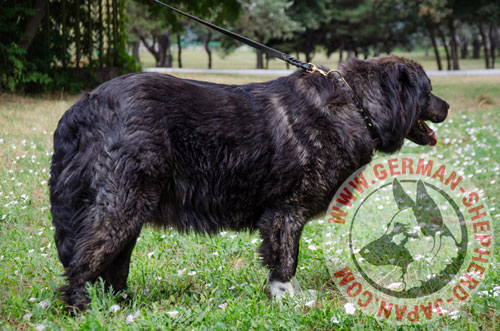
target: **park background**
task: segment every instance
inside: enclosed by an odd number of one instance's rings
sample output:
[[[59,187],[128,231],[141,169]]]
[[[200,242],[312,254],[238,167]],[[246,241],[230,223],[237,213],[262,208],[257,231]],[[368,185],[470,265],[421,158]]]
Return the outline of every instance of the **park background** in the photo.
[[[117,75],[150,67],[235,69],[287,69],[285,62],[273,59],[176,15],[152,1],[110,0],[3,0],[0,12],[0,327],[7,329],[170,329],[333,329],[386,329],[392,326],[363,315],[346,313],[342,298],[330,278],[324,260],[322,225],[316,222],[307,225],[303,235],[297,276],[303,287],[317,290],[319,300],[308,305],[287,304],[281,309],[268,300],[265,282],[265,269],[260,266],[256,250],[260,242],[257,234],[225,232],[213,237],[179,234],[172,230],[158,231],[145,227],[134,251],[126,299],[105,293],[101,285],[91,286],[92,305],[86,314],[72,317],[64,314],[64,306],[58,297],[57,288],[63,284],[62,269],[54,246],[47,185],[54,130],[60,117],[84,92]],[[432,76],[433,92],[451,103],[450,114],[444,123],[432,125],[439,137],[435,148],[416,146],[408,141],[402,151],[441,158],[462,169],[468,180],[474,183],[488,207],[498,235],[500,212],[500,80],[498,75],[466,75],[464,70],[483,69],[493,74],[500,51],[500,3],[496,1],[429,0],[411,1],[400,0],[320,1],[224,0],[220,1],[191,0],[167,2],[184,10],[306,61],[335,68],[349,57],[367,58],[391,53],[417,60],[427,70],[464,71],[464,75]],[[475,296],[457,313],[438,322],[437,328],[468,330],[498,330],[500,322],[500,264],[497,244],[492,258],[491,269]],[[231,84],[270,80],[273,76],[177,72],[175,76]]]

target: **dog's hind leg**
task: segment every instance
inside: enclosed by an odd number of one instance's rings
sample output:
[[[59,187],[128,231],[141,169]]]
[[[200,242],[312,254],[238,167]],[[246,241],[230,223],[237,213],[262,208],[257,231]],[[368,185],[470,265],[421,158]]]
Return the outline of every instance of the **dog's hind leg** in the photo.
[[[84,311],[89,300],[85,289],[85,282],[95,282],[100,275],[111,285],[119,289],[125,286],[131,252],[142,226],[151,215],[159,200],[159,192],[158,183],[147,178],[135,177],[125,173],[118,167],[96,167],[97,192],[94,204],[90,207],[86,218],[81,223],[79,233],[75,243],[74,254],[66,270],[68,285],[61,288],[66,301],[70,308],[74,308]]]
[[[131,259],[131,255],[136,243],[138,235],[131,240],[105,269],[102,273],[101,276],[103,279],[108,290],[112,287],[113,291],[119,291],[127,289],[127,280],[129,272],[129,268]]]
[[[295,292],[300,289],[296,280],[294,279],[298,260],[299,246],[300,237],[304,224],[303,218],[299,215],[295,215],[285,210],[280,210],[271,212],[264,216],[258,224],[262,236],[263,242],[260,248],[260,252],[263,259],[263,264],[268,267],[269,271],[268,280],[272,296],[279,300],[286,294],[293,296],[300,293]]]

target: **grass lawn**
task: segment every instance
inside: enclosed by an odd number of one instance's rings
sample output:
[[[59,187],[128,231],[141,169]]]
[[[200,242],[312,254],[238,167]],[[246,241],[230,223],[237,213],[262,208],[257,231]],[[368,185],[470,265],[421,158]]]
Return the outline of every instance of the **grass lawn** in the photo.
[[[215,50],[212,53],[212,69],[255,69],[256,65],[256,54],[253,49],[244,46],[239,48],[234,52],[226,56]],[[191,46],[182,50],[182,64],[184,68],[207,68],[208,64],[208,56],[203,47],[199,46]],[[427,57],[423,51],[411,52],[412,53],[396,51],[394,54],[408,57],[421,63],[426,70],[437,70],[437,66],[433,52],[429,52]],[[317,52],[311,62],[317,65],[324,65],[330,68],[338,68],[338,61],[339,57],[338,53],[333,53],[328,59],[324,53]],[[461,70],[474,69],[484,69],[485,65],[484,58],[476,59],[468,58],[459,60]],[[140,60],[143,67],[155,67],[155,62],[154,57],[146,49],[140,53]],[[286,63],[280,60],[272,58],[269,62],[269,69],[286,69]],[[177,56],[177,50],[172,48],[173,62],[173,67],[178,67]],[[441,60],[444,68],[446,68],[446,59],[444,55],[444,51],[441,51]],[[299,59],[305,61],[305,54],[299,54]],[[291,66],[292,70],[296,68]],[[289,54],[295,56],[297,54]]]
[[[302,237],[297,278],[304,288],[318,290],[318,300],[314,305],[297,308],[285,302],[282,308],[268,300],[265,283],[266,270],[260,266],[256,251],[260,241],[258,234],[223,232],[218,236],[182,235],[170,230],[160,231],[144,227],[133,255],[126,298],[104,293],[101,283],[89,288],[93,303],[87,313],[73,317],[64,314],[64,305],[59,299],[56,289],[63,284],[62,267],[57,257],[49,208],[47,183],[52,149],[52,135],[61,114],[77,100],[78,96],[48,96],[26,97],[0,94],[0,329],[7,329],[180,329],[333,329],[384,329],[393,327],[365,315],[345,313],[343,300],[335,288],[327,270],[322,246],[323,228],[318,222],[311,222],[306,228]],[[443,123],[434,126],[439,140],[435,147],[423,147],[407,143],[402,152],[422,153],[447,160],[464,171],[484,194],[496,226],[497,239],[500,228],[500,104],[500,77],[433,78],[434,93],[451,103],[450,117]],[[495,330],[500,329],[500,271],[499,250],[497,244],[491,268],[477,295],[472,298],[455,319],[442,318],[436,326],[420,327],[416,329]],[[215,75],[183,75],[190,78],[232,83],[242,83],[270,78]]]

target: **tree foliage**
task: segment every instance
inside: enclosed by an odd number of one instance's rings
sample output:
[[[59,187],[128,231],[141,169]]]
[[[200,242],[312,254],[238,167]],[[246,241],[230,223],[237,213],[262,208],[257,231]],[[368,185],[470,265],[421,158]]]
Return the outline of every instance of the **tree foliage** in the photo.
[[[160,67],[170,67],[172,64],[172,57],[170,52],[171,38],[173,33],[178,34],[182,33],[189,22],[186,18],[152,1],[144,0],[135,1],[131,0],[127,0],[127,14],[129,18],[127,25],[128,33],[141,40],[148,50],[152,53],[156,60],[156,65]],[[215,6],[213,1],[203,0],[188,0],[186,1],[168,1],[169,4],[182,10],[220,25],[227,25],[232,23],[237,18],[240,11],[240,5],[238,0],[220,0]],[[207,34],[206,28],[201,28],[201,34]],[[202,40],[207,40],[206,36],[202,36]]]
[[[42,89],[61,89],[75,91],[110,78],[120,73],[138,69],[134,60],[126,53],[125,42],[126,42],[124,0],[4,0],[0,16],[0,54],[1,88],[11,90],[38,91]]]

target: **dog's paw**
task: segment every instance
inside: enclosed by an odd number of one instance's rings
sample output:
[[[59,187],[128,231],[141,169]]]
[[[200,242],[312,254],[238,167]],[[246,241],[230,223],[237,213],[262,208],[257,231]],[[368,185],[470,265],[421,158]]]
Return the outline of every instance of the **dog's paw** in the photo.
[[[295,309],[299,309],[303,306],[311,307],[315,304],[317,299],[317,295],[315,290],[303,290],[298,282],[293,276],[290,282],[269,281],[269,285],[271,294],[274,300],[282,306],[283,300],[290,302],[295,305]]]
[[[291,283],[291,282],[270,281],[269,284],[270,291],[272,296],[275,301],[281,302],[282,298],[286,296],[294,297],[295,293],[294,289]]]

